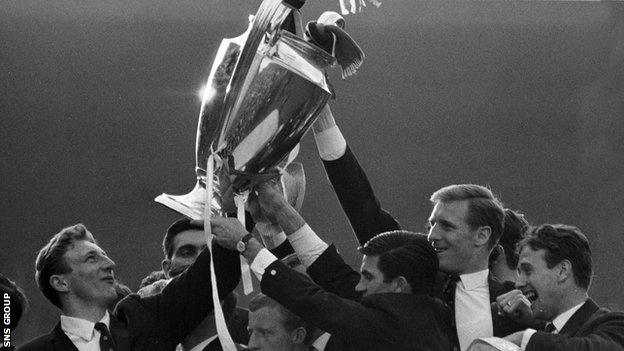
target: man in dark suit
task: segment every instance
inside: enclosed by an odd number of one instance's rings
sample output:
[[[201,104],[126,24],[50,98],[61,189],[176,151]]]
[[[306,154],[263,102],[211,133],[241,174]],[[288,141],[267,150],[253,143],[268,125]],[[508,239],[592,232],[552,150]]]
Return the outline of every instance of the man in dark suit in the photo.
[[[165,256],[161,265],[166,278],[170,279],[182,273],[195,262],[197,258],[206,247],[205,235],[203,226],[192,224],[188,218],[182,218],[173,223],[167,230],[163,239],[163,252]],[[237,300],[236,294],[232,291],[224,300],[222,305],[227,326],[233,341],[239,344],[246,345],[249,339],[249,333],[247,332],[248,310],[236,306]],[[210,313],[192,332],[185,336],[182,346],[188,351],[215,350],[222,350],[221,345],[217,337],[214,314]]]
[[[445,299],[454,309],[458,335],[457,345],[465,350],[474,338],[496,335],[503,336],[520,329],[519,325],[498,314],[494,303],[497,296],[514,288],[512,283],[502,283],[492,279],[488,271],[488,259],[503,230],[503,206],[489,189],[477,185],[466,184],[439,189],[431,198],[434,208],[429,219],[429,238],[436,250],[440,261],[440,269],[444,274],[438,277],[434,295]],[[368,179],[335,123],[330,110],[327,106],[314,125],[315,137],[321,158],[333,187],[361,245],[377,233],[401,228],[395,219],[381,208]]]
[[[210,274],[210,250],[204,250],[187,270],[172,280],[162,292],[153,296],[142,298],[135,294],[131,294],[121,301],[112,314],[107,311],[108,304],[117,297],[113,269],[115,264],[97,244],[92,234],[81,223],[59,231],[40,251],[36,261],[36,277],[38,285],[44,296],[62,311],[61,320],[52,331],[22,346],[20,350],[97,350],[101,351],[116,350],[172,350],[212,309]],[[214,244],[214,259],[220,297],[225,297],[237,286],[240,276],[239,258],[235,254]]]
[[[321,252],[322,261],[333,270],[323,272],[335,282],[346,276],[347,294],[359,293],[364,297],[359,301],[340,296],[340,291],[332,292],[338,285],[319,286],[304,275],[290,268],[270,253],[237,222],[227,218],[214,218],[212,224],[216,242],[231,249],[235,247],[251,262],[251,268],[261,279],[261,291],[315,326],[331,334],[330,340],[340,345],[340,350],[449,350],[452,330],[450,323],[450,311],[438,300],[432,298],[428,295],[434,283],[438,265],[436,254],[424,235],[402,231],[383,233],[373,238],[359,250],[364,254],[361,269],[361,277],[354,288],[352,284],[353,271],[342,260],[333,247],[328,247],[309,227],[298,213],[283,198],[276,188],[265,183],[257,187],[259,203],[265,216],[272,222],[279,224],[289,238],[304,263],[314,255],[297,251],[298,241],[307,236],[307,245]]]
[[[526,320],[536,318],[550,322],[543,331],[529,329],[509,335],[506,339],[520,346],[522,350],[577,351],[604,350],[615,351],[624,350],[624,313],[610,311],[600,307],[587,295],[592,276],[592,260],[590,247],[587,238],[578,228],[561,224],[555,225],[546,224],[531,229],[519,245],[520,253],[518,266],[519,276],[516,284],[517,289],[499,297],[498,301],[503,311],[513,317]]]

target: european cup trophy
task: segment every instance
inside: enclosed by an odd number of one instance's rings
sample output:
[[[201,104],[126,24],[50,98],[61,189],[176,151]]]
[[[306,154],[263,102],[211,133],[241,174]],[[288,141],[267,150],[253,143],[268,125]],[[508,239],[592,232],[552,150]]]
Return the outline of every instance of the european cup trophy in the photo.
[[[197,180],[195,187],[189,194],[177,196],[165,194],[156,197],[156,201],[193,219],[203,219],[206,185],[211,181],[212,192],[210,210],[215,214],[222,215],[226,212],[236,212],[234,197],[250,190],[257,181],[279,176],[276,170],[284,168],[294,157],[289,157],[330,97],[331,93],[325,75],[325,69],[335,64],[336,60],[331,53],[302,39],[298,11],[304,1],[288,0],[264,0],[255,16],[251,17],[248,30],[239,37],[222,41],[215,59],[204,91],[196,138],[196,162],[195,169]],[[208,158],[215,162],[208,168]]]

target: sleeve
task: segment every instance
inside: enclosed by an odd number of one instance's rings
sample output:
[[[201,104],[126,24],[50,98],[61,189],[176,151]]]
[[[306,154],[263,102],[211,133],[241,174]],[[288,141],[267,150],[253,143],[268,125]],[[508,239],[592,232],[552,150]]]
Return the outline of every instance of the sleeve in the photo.
[[[335,246],[331,245],[317,258],[311,266],[307,268],[307,272],[314,282],[328,292],[335,294],[343,298],[359,301],[362,295],[354,289],[360,280],[360,274],[354,270],[347,264],[344,261],[339,254]]]
[[[539,331],[533,334],[526,345],[526,351],[536,351],[540,350],[559,351],[586,351],[601,350],[620,351],[624,350],[624,313],[616,312],[610,312],[588,323],[591,331],[581,336],[571,336],[563,334],[552,334]],[[582,328],[586,328],[585,324]]]
[[[380,233],[388,231],[401,229],[400,225],[389,213],[382,209],[380,204],[364,171],[361,167],[352,151],[347,145],[345,153],[342,157],[332,161],[323,161],[326,172],[343,209],[357,237],[359,244],[362,245],[374,236]]]
[[[378,309],[368,308],[358,302],[340,297],[324,290],[313,282],[306,276],[291,269],[279,261],[275,261],[266,270],[261,283],[262,292],[272,298],[297,315],[301,316],[313,325],[333,335],[345,335],[355,342],[365,345],[369,342],[373,342],[382,338],[386,338],[393,333],[382,311]]]
[[[211,281],[210,280],[210,250],[204,250],[186,271],[173,279],[160,294],[141,299],[138,295],[131,295],[120,302],[115,311],[115,315],[121,320],[125,320],[129,330],[133,329],[140,330],[143,324],[157,324],[160,336],[174,347],[208,315],[213,310]],[[220,301],[235,289],[240,279],[240,261],[238,252],[227,250],[213,243],[214,262]]]

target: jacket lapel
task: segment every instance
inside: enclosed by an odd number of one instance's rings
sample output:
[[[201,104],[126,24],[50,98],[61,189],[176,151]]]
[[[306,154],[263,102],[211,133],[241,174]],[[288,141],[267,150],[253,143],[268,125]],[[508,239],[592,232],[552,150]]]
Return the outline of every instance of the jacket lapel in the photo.
[[[118,320],[115,316],[111,314],[110,323],[110,328],[109,328],[115,342],[115,351],[130,351],[131,347],[130,346],[130,340],[128,331],[126,325]]]
[[[74,351],[78,351],[77,347],[73,343],[69,338],[63,331],[59,322],[52,331],[51,345],[54,350],[59,351],[66,351],[70,350]]]
[[[588,299],[581,307],[581,308],[574,313],[564,326],[560,332],[562,334],[573,336],[578,332],[581,327],[599,308],[597,304],[591,299]]]

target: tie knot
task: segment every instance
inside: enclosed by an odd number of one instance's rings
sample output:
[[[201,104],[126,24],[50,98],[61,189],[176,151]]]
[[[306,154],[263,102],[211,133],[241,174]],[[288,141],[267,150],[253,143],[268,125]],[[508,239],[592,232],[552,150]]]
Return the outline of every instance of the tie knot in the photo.
[[[107,324],[101,323],[103,322],[99,322],[95,324],[94,329],[105,335],[108,334],[108,329],[106,325]]]
[[[556,331],[556,328],[552,322],[548,322],[550,323],[547,323],[544,329],[544,331],[548,333],[552,333]]]

